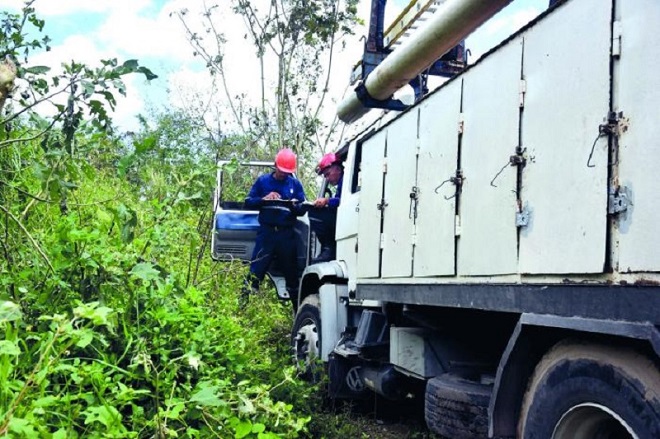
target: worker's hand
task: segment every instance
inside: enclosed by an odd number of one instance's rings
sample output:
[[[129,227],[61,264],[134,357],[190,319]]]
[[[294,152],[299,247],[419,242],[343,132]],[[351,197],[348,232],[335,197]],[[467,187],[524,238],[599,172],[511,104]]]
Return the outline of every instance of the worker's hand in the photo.
[[[281,199],[281,197],[279,193],[272,191],[274,192],[271,192],[265,196],[264,195],[263,200],[277,200]]]
[[[313,203],[314,207],[319,208],[326,207],[328,204],[329,199],[327,198],[318,198],[320,199],[316,199]]]

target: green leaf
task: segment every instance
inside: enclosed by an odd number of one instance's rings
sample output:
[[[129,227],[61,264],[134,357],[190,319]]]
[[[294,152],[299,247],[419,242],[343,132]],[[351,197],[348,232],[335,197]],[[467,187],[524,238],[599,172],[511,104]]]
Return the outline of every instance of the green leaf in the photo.
[[[98,406],[94,407],[90,407],[82,413],[85,415],[85,425],[96,423],[100,423],[106,427],[110,427],[118,424],[121,419],[121,415],[115,407],[105,406]]]
[[[60,398],[53,396],[45,396],[35,400],[33,403],[33,406],[42,408],[46,407],[50,407],[57,404],[60,400]]]
[[[44,66],[32,66],[34,67],[29,67],[24,69],[25,73],[36,74],[44,74],[50,71],[51,69],[50,67]]]
[[[152,72],[152,71],[145,67],[141,66],[136,70],[140,73],[144,74],[147,80],[150,81],[157,78],[159,77]]]
[[[112,224],[112,216],[109,214],[104,210],[100,208],[96,209],[96,214],[97,218],[101,224],[108,225]]]
[[[148,263],[138,263],[132,268],[131,273],[134,277],[138,278],[144,281],[149,281],[153,280],[158,279],[160,274],[158,270],[154,269],[152,264],[147,262]]]
[[[244,420],[246,421],[241,421],[235,428],[235,438],[239,439],[244,437],[248,435],[252,432],[252,423],[248,420]]]
[[[5,322],[21,320],[22,314],[20,306],[10,301],[2,301],[0,304],[0,324]]]
[[[151,135],[144,138],[139,142],[134,142],[134,145],[136,153],[141,154],[151,150],[155,147],[157,143],[157,139],[156,135]]]
[[[202,198],[202,194],[201,192],[197,192],[189,196],[182,192],[177,193],[177,202],[191,200],[195,200],[200,199]]]
[[[73,310],[75,316],[88,319],[92,321],[94,325],[107,325],[110,323],[108,317],[114,311],[111,308],[103,306],[98,306],[100,302],[91,302],[89,303],[80,305]]]
[[[252,433],[263,433],[265,430],[265,425],[261,423],[254,423],[252,427]]]
[[[239,407],[239,411],[244,413],[251,414],[255,412],[255,408],[253,402],[248,398],[245,395],[239,394],[239,398],[243,404]]]
[[[93,340],[94,334],[94,332],[90,330],[81,330],[79,333],[80,337],[76,343],[76,347],[84,348],[90,344]]]
[[[205,387],[201,390],[193,395],[189,400],[202,406],[206,406],[217,407],[226,405],[226,403],[216,396],[215,392],[219,389],[217,386],[212,386],[208,387]]]
[[[185,404],[183,402],[179,402],[171,406],[169,406],[169,410],[166,413],[166,418],[169,419],[178,419],[181,414],[185,408]]]
[[[94,83],[89,81],[82,81],[81,83],[85,92],[85,96],[88,97],[92,96],[94,93],[96,88]]]
[[[137,226],[137,216],[136,212],[132,209],[120,203],[115,213],[117,217],[118,221],[121,225],[121,238],[124,243],[129,243],[133,241],[134,237],[134,231]]]
[[[117,172],[120,177],[124,177],[135,160],[135,156],[131,155],[126,155],[128,156],[123,156],[119,161],[117,168]]]
[[[13,356],[19,356],[21,352],[20,348],[13,342],[8,340],[0,340],[0,356],[4,355]]]
[[[52,438],[53,439],[67,439],[69,436],[69,434],[65,429],[61,428],[59,429],[53,433]]]
[[[38,438],[37,433],[34,428],[31,422],[25,419],[16,417],[10,418],[8,429],[10,431],[29,438]]]
[[[129,71],[134,71],[138,68],[139,64],[137,60],[135,59],[125,61],[121,66]]]
[[[158,78],[151,70],[145,67],[139,65],[138,61],[134,59],[126,61],[120,66],[114,69],[114,73],[120,76],[131,73],[143,73],[148,81]]]

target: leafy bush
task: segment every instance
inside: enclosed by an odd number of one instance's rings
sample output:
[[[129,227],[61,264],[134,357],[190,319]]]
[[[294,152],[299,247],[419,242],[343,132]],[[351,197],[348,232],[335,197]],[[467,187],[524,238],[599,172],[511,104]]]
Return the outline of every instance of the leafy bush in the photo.
[[[43,26],[28,0],[22,16],[0,13],[3,24],[0,51],[13,57],[23,92],[3,84],[4,109],[0,113],[0,329],[0,436],[20,438],[85,438],[248,437],[257,438],[310,436],[310,416],[321,404],[316,389],[298,380],[290,359],[291,306],[278,303],[274,293],[253,298],[247,310],[239,310],[237,298],[247,271],[243,264],[213,264],[208,254],[212,189],[214,185],[214,153],[225,151],[236,139],[218,144],[176,112],[159,115],[153,128],[146,123],[138,134],[116,137],[106,106],[115,107],[113,92],[125,93],[121,77],[129,73],[154,74],[134,61],[105,60],[98,69],[71,62],[61,74],[52,74],[47,67],[27,65],[28,53],[47,47],[49,40],[26,40],[24,26],[31,24],[40,30]],[[47,118],[36,111],[38,104],[52,102],[57,114]],[[49,99],[59,94],[66,96],[67,106]],[[24,66],[16,61],[22,55]]]
[[[0,346],[0,433],[20,437],[213,437],[278,437],[295,437],[305,431],[309,417],[300,415],[291,404],[277,396],[292,395],[300,402],[310,390],[296,381],[287,353],[291,309],[274,302],[273,296],[257,298],[243,314],[238,311],[236,298],[246,270],[242,265],[213,265],[206,258],[200,261],[198,286],[188,281],[189,261],[182,249],[196,253],[202,243],[194,220],[181,214],[187,210],[173,202],[171,211],[164,211],[161,203],[132,203],[128,197],[105,204],[82,203],[71,213],[62,216],[53,205],[37,205],[35,212],[42,220],[34,223],[29,232],[45,256],[39,259],[35,247],[14,259],[14,273],[3,276],[3,284],[16,294],[4,294],[0,321],[5,337]],[[105,176],[79,184],[78,195],[111,196],[117,188],[122,193],[122,183]]]

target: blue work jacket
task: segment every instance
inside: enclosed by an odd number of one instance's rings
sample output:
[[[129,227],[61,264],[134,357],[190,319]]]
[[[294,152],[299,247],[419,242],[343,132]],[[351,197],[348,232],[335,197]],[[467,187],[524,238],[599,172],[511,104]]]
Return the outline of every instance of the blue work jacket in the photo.
[[[328,202],[328,206],[333,208],[337,208],[339,206],[340,202],[341,193],[343,182],[343,174],[342,176],[339,180],[336,186],[334,197],[329,198]]]
[[[305,201],[305,195],[302,185],[299,180],[291,176],[287,176],[285,180],[278,180],[274,178],[274,172],[260,176],[254,183],[245,201],[246,208],[259,209],[259,223],[263,225],[282,227],[290,227],[294,225],[296,217],[305,214],[299,203]],[[267,201],[262,198],[271,192],[277,192],[280,196],[282,201]],[[297,200],[297,203],[287,203],[288,200]]]

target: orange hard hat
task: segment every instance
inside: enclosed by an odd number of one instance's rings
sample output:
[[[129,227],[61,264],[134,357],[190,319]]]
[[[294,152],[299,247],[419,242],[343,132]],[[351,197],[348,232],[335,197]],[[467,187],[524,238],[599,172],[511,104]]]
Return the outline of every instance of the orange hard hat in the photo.
[[[297,157],[295,153],[289,148],[285,148],[278,152],[275,158],[275,164],[276,168],[282,172],[289,173],[294,173],[296,169],[297,163]]]
[[[316,168],[316,172],[320,175],[323,171],[334,164],[339,163],[340,160],[337,157],[335,153],[326,153],[321,159],[318,164]]]

